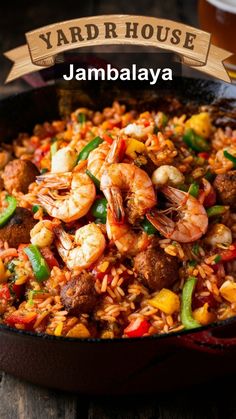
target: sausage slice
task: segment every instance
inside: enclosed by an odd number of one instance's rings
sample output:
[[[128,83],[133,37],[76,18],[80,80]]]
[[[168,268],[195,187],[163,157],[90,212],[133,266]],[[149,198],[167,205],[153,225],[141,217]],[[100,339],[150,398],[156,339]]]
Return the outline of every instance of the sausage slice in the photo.
[[[165,288],[169,288],[172,284],[178,280],[178,273],[179,263],[177,258],[169,255],[164,252],[164,250],[158,247],[151,247],[146,250],[142,252],[135,256],[134,261],[134,268],[142,280],[145,285],[152,291],[156,291]]]
[[[18,247],[22,243],[26,244],[30,243],[30,232],[32,228],[33,228],[37,221],[33,217],[32,213],[27,209],[21,207],[17,207],[13,215],[9,220],[0,230],[0,240],[7,241],[10,247]]]
[[[21,160],[17,159],[11,161],[6,165],[2,176],[4,183],[5,188],[10,194],[14,190],[20,192],[27,193],[29,185],[34,182],[36,178],[39,174],[37,167],[30,161],[26,160]]]
[[[95,283],[94,278],[92,274],[85,272],[83,272],[70,280],[67,284],[63,286],[60,293],[62,302],[66,310],[71,314],[76,316],[83,313],[88,313],[92,311],[96,303],[97,303],[98,295],[96,292],[94,285]]]

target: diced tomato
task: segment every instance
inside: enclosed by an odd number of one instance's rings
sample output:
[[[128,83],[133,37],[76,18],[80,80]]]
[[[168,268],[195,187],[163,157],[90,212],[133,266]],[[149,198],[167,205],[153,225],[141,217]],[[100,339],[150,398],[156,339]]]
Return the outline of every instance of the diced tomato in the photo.
[[[144,121],[144,126],[146,127],[150,126],[150,121]]]
[[[0,291],[0,299],[8,300],[12,297],[11,296],[8,284],[5,284],[1,286]]]
[[[212,308],[216,308],[217,306],[217,302],[213,296],[214,295],[210,294],[206,296],[196,295],[193,297],[192,308],[195,309],[201,307],[206,303],[208,303],[209,307]]]
[[[202,158],[206,160],[208,160],[210,156],[209,153],[205,152],[200,152],[199,154],[198,152],[198,157]]]
[[[105,132],[103,135],[104,142],[105,141],[109,144],[111,145],[113,143],[113,139],[107,134]]]
[[[19,245],[18,248],[18,253],[21,259],[25,261],[27,261],[28,260],[28,256],[26,254],[23,250],[24,250],[26,246],[27,248],[29,244],[23,244],[23,243]]]
[[[230,249],[224,250],[223,251],[219,253],[222,259],[220,260],[225,261],[229,261],[235,259],[236,259],[236,242],[234,243],[230,246]]]
[[[123,139],[120,140],[119,156],[119,160],[122,161],[124,157],[126,149],[126,141]]]
[[[29,330],[32,329],[32,328],[37,316],[37,313],[22,313],[19,311],[13,312],[10,316],[5,319],[5,321],[9,326],[13,326],[13,328],[16,324],[20,324],[25,326],[25,329]]]
[[[211,187],[211,190],[208,195],[204,198],[203,205],[206,207],[210,207],[214,205],[215,205],[216,201],[216,193],[213,187]]]
[[[130,324],[125,328],[124,333],[129,337],[140,337],[147,333],[150,327],[150,323],[146,320],[144,319],[139,318],[132,320]]]
[[[36,149],[40,144],[40,138],[37,136],[32,136],[30,139],[30,143],[32,147]]]
[[[95,269],[92,271],[92,272],[98,280],[103,280],[104,277],[106,273],[104,272],[100,272]]]
[[[17,285],[18,284],[13,284],[12,286],[12,290],[15,294],[18,300],[19,299],[23,296],[23,295],[25,291],[25,284]]]
[[[35,150],[34,157],[34,161],[36,165],[39,165],[42,159],[44,158],[45,154],[49,152],[50,148],[50,144],[48,143],[45,144]]]
[[[109,275],[105,272],[101,272],[94,270],[92,272],[98,280],[102,281],[105,275],[107,275],[107,283],[109,284],[111,283],[113,279],[112,275]]]
[[[53,253],[49,247],[45,247],[40,249],[41,252],[48,265],[49,269],[52,269],[54,266],[59,267],[59,264]]]

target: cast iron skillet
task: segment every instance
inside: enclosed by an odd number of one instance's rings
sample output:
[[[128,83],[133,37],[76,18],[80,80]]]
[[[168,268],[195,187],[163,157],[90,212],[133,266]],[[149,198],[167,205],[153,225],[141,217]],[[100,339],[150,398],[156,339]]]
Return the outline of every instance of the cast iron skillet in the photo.
[[[55,388],[89,394],[115,394],[142,393],[171,390],[230,372],[236,372],[236,317],[190,332],[186,331],[179,333],[141,338],[108,340],[92,339],[88,340],[56,337],[16,330],[0,324],[0,369],[35,383]],[[164,84],[154,91],[144,89],[124,88],[112,85],[92,86],[76,86],[77,90],[64,90],[62,86],[49,86],[24,93],[0,101],[0,140],[10,140],[19,132],[29,132],[35,124],[58,117],[59,110],[65,113],[78,105],[99,108],[109,105],[116,97],[131,106],[143,108],[157,106],[158,108],[171,105],[166,98],[170,95],[178,96],[182,102],[192,102],[191,109],[200,104],[212,104],[211,110],[216,123],[235,126],[235,114],[236,86],[216,82],[182,78],[177,79],[168,86]]]

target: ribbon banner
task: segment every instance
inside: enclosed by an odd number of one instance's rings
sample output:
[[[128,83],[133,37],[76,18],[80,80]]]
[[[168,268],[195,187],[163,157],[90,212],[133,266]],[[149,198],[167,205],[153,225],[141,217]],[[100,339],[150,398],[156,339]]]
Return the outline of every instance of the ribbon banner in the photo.
[[[150,17],[131,15],[105,15],[75,19],[45,26],[25,34],[27,43],[3,54],[14,63],[7,78],[6,83],[29,73],[54,65],[58,54],[73,49],[91,46],[106,45],[134,45],[154,47],[174,52],[180,56],[182,63],[210,75],[227,82],[232,82],[222,62],[233,54],[211,44],[211,34],[193,27],[169,20]]]

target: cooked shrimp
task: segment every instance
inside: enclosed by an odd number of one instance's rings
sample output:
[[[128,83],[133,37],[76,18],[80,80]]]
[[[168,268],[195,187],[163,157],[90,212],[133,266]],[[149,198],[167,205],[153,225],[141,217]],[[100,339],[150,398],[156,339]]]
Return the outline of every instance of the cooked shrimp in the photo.
[[[104,172],[101,179],[101,189],[106,197],[113,214],[117,221],[123,221],[125,215],[123,201],[123,196],[124,192],[126,195],[128,211],[127,210],[129,222],[133,224],[137,218],[140,218],[144,216],[146,212],[156,205],[156,198],[154,188],[150,179],[146,172],[134,165],[125,163],[118,163],[116,164],[111,164]]]
[[[98,148],[94,149],[89,155],[88,160],[88,169],[96,178],[100,180],[103,173],[108,166],[110,164],[114,163],[119,162],[120,149],[122,145],[121,139],[118,138],[113,141],[112,146],[105,142],[101,143]]]
[[[120,253],[125,254],[130,256],[134,256],[147,248],[150,242],[150,238],[144,231],[137,233],[137,231],[133,231],[128,223],[117,223],[113,214],[111,210],[108,207],[107,214],[107,220],[106,224],[107,232],[109,239],[114,241],[115,244]]]
[[[81,218],[88,212],[96,196],[96,189],[94,184],[90,178],[84,173],[69,172],[67,173],[48,173],[37,177],[37,182],[42,184],[43,187],[54,189],[54,194],[49,192],[47,194],[43,193],[38,193],[38,200],[51,216],[59,219],[68,222]],[[64,196],[57,193],[58,190],[64,190],[69,188],[69,192]]]
[[[161,189],[163,193],[173,204],[177,204],[177,208],[174,209],[178,212],[178,220],[175,222],[168,217],[164,213],[156,212],[155,215],[148,214],[147,216],[148,220],[157,228],[164,237],[184,243],[192,242],[199,239],[207,231],[208,223],[208,218],[205,210],[202,204],[195,198],[187,193],[172,187],[167,186]]]
[[[91,266],[102,254],[106,246],[106,242],[104,236],[99,227],[95,223],[91,223],[84,226],[78,229],[75,234],[74,241],[72,241],[69,235],[60,227],[55,229],[55,233],[57,237],[56,243],[57,249],[61,257],[67,266],[70,270],[75,269],[82,270]]]
[[[90,152],[90,153],[88,157],[88,169],[96,178],[100,180],[103,172],[105,170],[106,164],[106,159],[110,149],[110,145],[106,142],[102,142],[97,148]]]

